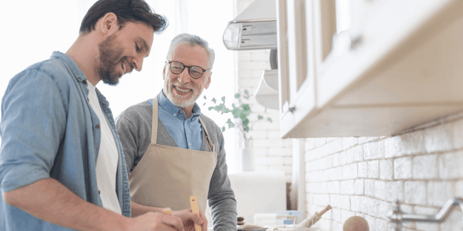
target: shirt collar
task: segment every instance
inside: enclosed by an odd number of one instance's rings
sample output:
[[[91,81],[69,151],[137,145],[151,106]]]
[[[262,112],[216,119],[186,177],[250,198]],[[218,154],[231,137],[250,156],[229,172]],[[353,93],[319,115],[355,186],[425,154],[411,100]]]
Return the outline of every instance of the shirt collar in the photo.
[[[51,58],[57,58],[63,60],[67,65],[67,67],[71,70],[69,70],[72,74],[73,78],[74,77],[80,82],[87,80],[87,78],[85,75],[75,62],[67,55],[63,53],[58,51],[54,51],[52,54]]]
[[[58,51],[54,51],[52,54],[51,58],[57,58],[63,60],[63,61],[67,66],[72,74],[72,76],[78,80],[80,82],[86,81],[86,84],[90,84],[90,83],[85,75],[75,62],[69,56],[64,53]],[[97,86],[93,86],[95,90],[100,103],[108,107],[109,107],[109,103],[102,93],[95,87]]]
[[[175,114],[177,115],[182,114],[184,115],[183,111],[178,107],[173,104],[163,93],[163,90],[161,90],[161,91],[158,95],[158,101],[160,106],[165,110],[171,114]],[[191,118],[198,116],[200,116],[201,112],[201,110],[199,106],[195,103],[192,110],[192,116]]]

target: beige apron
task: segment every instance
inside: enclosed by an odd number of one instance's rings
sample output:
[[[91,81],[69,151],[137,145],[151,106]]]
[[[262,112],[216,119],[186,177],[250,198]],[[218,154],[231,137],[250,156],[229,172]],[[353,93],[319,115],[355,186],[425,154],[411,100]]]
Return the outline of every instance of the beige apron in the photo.
[[[205,125],[199,117],[209,148],[211,152],[200,151],[168,146],[157,144],[158,118],[158,101],[157,97],[153,101],[153,108],[151,142],[147,150],[129,177],[130,187],[130,193],[134,202],[144,205],[163,208],[169,207],[173,210],[182,210],[191,208],[189,199],[192,194],[197,196],[200,209],[205,212],[210,181],[217,163],[217,155],[214,151],[214,146],[210,140]]]

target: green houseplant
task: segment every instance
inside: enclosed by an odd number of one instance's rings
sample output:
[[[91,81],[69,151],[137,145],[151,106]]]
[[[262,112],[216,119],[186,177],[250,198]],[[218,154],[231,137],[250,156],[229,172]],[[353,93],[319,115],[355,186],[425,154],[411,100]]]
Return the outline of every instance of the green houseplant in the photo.
[[[249,100],[250,96],[248,90],[244,90],[244,94],[237,93],[233,96],[238,100],[238,104],[233,103],[231,109],[225,105],[226,96],[221,97],[221,102],[219,102],[214,98],[210,101],[215,105],[207,107],[209,111],[215,111],[222,114],[229,114],[233,117],[227,120],[226,123],[227,126],[222,126],[222,131],[226,131],[226,127],[231,128],[238,128],[241,136],[245,142],[251,141],[252,137],[248,135],[252,128],[258,121],[265,120],[272,122],[272,119],[269,117],[265,117],[262,115],[257,115],[257,121],[251,122],[250,117],[251,113],[252,113],[250,105],[247,103],[245,103],[243,99]],[[206,96],[203,98],[207,100]]]
[[[251,108],[249,104],[244,102],[244,100],[249,100],[250,96],[248,90],[244,90],[243,94],[239,93],[235,93],[234,97],[238,102],[237,104],[233,103],[231,109],[225,105],[226,96],[221,97],[221,101],[219,103],[214,97],[211,101],[214,105],[208,107],[208,111],[215,111],[222,114],[226,114],[231,116],[222,127],[222,131],[232,128],[237,128],[241,137],[240,142],[241,151],[240,156],[241,170],[246,171],[254,171],[254,157],[252,148],[250,148],[250,142],[252,138],[249,133],[257,122],[265,120],[272,122],[272,119],[269,117],[265,117],[262,115],[257,115],[257,120],[252,121],[250,118],[252,112]],[[204,98],[207,101],[206,95]]]

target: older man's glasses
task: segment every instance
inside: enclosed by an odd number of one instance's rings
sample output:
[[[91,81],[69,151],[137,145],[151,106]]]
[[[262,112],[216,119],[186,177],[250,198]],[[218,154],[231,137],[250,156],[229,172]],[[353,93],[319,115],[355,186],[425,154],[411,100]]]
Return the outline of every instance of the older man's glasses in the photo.
[[[180,62],[176,61],[167,61],[170,65],[170,69],[172,73],[176,74],[180,74],[184,71],[185,67],[187,67],[189,71],[189,74],[192,78],[197,79],[201,78],[204,72],[211,70],[209,69],[206,70],[198,66],[187,66]]]

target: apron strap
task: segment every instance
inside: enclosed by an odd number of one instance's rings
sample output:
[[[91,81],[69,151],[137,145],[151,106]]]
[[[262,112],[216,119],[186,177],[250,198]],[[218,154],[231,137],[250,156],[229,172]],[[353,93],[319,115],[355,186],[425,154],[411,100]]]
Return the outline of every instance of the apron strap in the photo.
[[[157,96],[153,99],[152,104],[152,126],[151,139],[151,143],[152,143],[156,144],[157,140],[158,121],[158,98]]]
[[[211,141],[208,134],[206,127],[203,122],[201,118],[201,116],[199,116],[199,120],[202,125],[203,128],[205,133],[205,137],[208,144],[209,148],[211,152],[214,152],[214,146]]]

